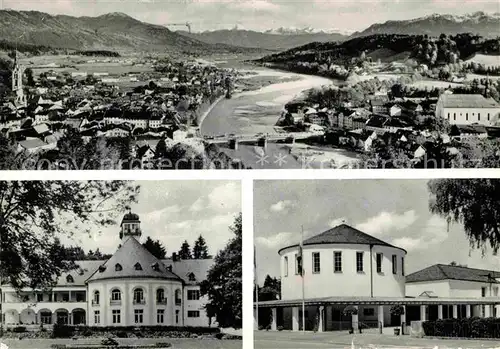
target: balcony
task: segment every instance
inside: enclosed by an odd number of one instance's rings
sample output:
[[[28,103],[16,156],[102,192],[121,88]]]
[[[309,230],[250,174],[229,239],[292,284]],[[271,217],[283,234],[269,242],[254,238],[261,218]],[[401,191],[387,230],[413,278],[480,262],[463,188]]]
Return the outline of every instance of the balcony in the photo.
[[[167,304],[167,299],[157,299],[156,302],[156,304],[165,305]]]
[[[145,300],[146,299],[133,299],[133,304],[138,304],[142,305],[146,303]]]
[[[110,305],[121,305],[122,303],[121,299],[117,300],[110,299]]]

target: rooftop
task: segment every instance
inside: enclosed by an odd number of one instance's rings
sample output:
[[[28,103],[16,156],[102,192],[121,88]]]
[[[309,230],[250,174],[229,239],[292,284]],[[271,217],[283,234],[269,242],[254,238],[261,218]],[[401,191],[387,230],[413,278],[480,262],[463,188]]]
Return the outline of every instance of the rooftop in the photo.
[[[369,245],[386,246],[395,248],[399,248],[365,233],[346,224],[341,224],[320,234],[304,240],[303,245],[334,244],[362,244]],[[298,246],[298,244],[283,248],[279,252],[285,248]]]
[[[406,276],[406,283],[434,281],[449,280],[457,280],[478,282],[491,283],[500,283],[493,278],[500,278],[500,272],[498,271],[470,268],[461,266],[457,266],[441,264],[436,264]]]
[[[477,94],[444,94],[440,96],[440,100],[445,108],[500,108],[500,106],[497,102],[492,99],[488,99],[481,95]]]

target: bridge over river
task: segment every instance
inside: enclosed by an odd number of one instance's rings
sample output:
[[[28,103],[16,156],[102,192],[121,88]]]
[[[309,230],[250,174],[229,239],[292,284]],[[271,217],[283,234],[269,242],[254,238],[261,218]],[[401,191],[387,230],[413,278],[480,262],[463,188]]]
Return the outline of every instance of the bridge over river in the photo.
[[[294,144],[296,140],[305,140],[305,139],[322,137],[325,132],[295,132],[293,133],[277,133],[255,134],[224,135],[212,137],[213,136],[205,136],[204,138],[208,143],[222,145],[227,144],[232,149],[237,150],[239,144],[255,144],[266,149],[268,142],[281,142],[289,144]]]

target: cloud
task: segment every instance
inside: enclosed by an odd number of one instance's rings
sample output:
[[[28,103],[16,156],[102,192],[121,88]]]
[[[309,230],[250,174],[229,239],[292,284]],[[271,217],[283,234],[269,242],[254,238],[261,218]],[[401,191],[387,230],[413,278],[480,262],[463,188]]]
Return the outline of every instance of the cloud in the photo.
[[[400,214],[393,212],[381,212],[376,216],[371,217],[366,221],[355,226],[362,231],[374,235],[381,235],[386,234],[394,230],[403,230],[409,227],[416,222],[418,216],[414,210],[410,210]]]
[[[404,236],[393,239],[391,243],[408,251],[411,251],[428,248],[432,245],[437,245],[443,243],[448,237],[447,224],[445,220],[438,216],[435,215],[430,217],[421,231],[417,232],[416,237],[412,236]]]
[[[287,212],[296,206],[296,205],[293,201],[289,200],[282,200],[270,206],[270,210],[273,212]]]
[[[290,241],[290,239],[293,235],[292,233],[288,232],[280,232],[280,233],[267,237],[256,237],[255,239],[256,243],[257,243],[270,249],[275,249],[278,247],[282,246],[286,243]]]
[[[337,226],[347,222],[347,219],[344,217],[340,218],[338,218],[334,219],[329,222],[329,227],[331,227],[333,228]]]

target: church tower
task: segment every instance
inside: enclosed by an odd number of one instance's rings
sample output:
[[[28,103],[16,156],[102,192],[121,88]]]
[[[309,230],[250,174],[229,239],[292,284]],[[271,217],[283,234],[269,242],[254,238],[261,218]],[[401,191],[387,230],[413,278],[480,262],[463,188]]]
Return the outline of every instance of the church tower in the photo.
[[[18,61],[17,50],[15,51],[14,66],[12,73],[12,92],[15,93],[16,97],[15,99],[16,103],[26,107],[27,105],[27,100],[23,88],[23,81],[24,67],[20,66]]]
[[[129,209],[129,212],[125,214],[120,225],[121,229],[120,234],[120,240],[124,240],[130,236],[134,237],[138,241],[142,234],[140,227],[140,220],[138,214],[132,213]]]

